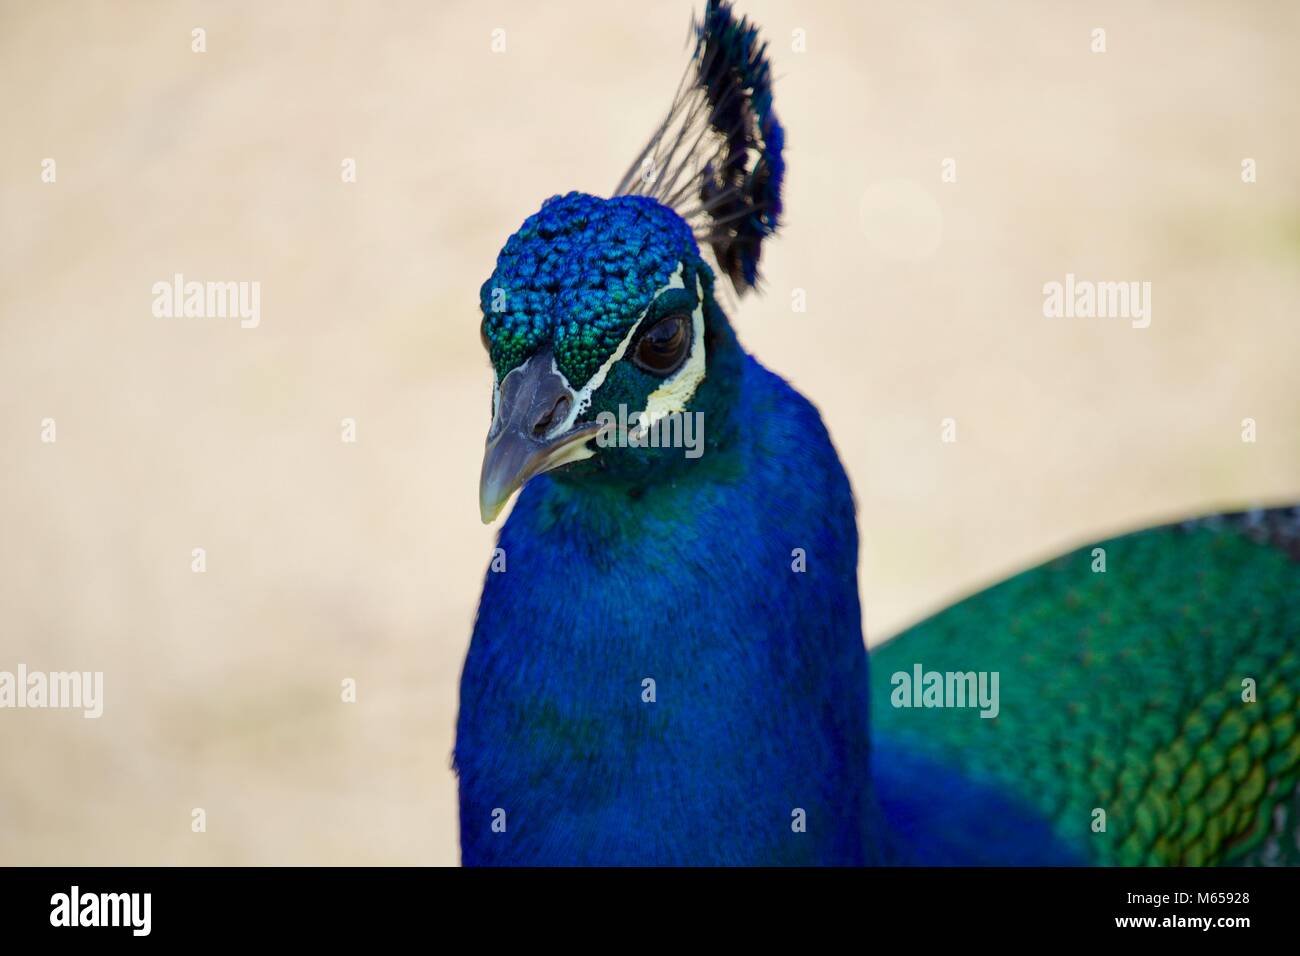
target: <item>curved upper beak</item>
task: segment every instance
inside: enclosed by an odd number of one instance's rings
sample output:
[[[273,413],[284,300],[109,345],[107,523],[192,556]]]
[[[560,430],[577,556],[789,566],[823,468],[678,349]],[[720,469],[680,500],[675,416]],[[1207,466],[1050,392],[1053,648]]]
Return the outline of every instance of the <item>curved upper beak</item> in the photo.
[[[493,521],[514,493],[530,478],[569,463],[592,457],[594,453],[587,445],[601,427],[592,421],[563,431],[560,427],[567,418],[576,398],[555,368],[552,353],[546,349],[510,372],[501,383],[496,411],[487,437],[480,482],[480,512],[485,525]]]

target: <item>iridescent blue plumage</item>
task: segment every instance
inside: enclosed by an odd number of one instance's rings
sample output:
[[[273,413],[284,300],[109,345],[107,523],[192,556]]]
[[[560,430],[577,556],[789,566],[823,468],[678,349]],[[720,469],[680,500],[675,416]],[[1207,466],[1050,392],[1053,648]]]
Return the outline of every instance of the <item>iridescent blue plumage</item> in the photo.
[[[531,475],[498,541],[505,565],[488,574],[462,681],[456,752],[461,795],[462,851],[465,863],[868,863],[883,859],[871,837],[876,811],[870,797],[866,660],[856,585],[857,538],[850,487],[816,410],[801,396],[743,352],[713,295],[715,280],[692,235],[701,237],[739,291],[755,284],[761,242],[778,225],[784,136],[771,108],[768,66],[755,30],[712,1],[698,27],[692,79],[644,153],[650,175],[630,177],[612,200],[574,193],[550,200],[509,239],[481,293],[484,334],[500,388],[484,471],[484,516],[491,517],[522,474]],[[583,444],[585,421],[617,406],[658,416],[689,413],[708,426],[701,457],[685,456],[680,448],[608,448],[542,475],[560,451]],[[655,330],[677,321],[689,347],[673,367],[658,370],[640,354]]]
[[[857,540],[850,489],[818,414],[806,400],[739,350],[715,307],[709,320],[718,323],[717,374],[702,401],[725,400],[734,412],[701,459],[672,481],[633,488],[543,474],[526,485],[499,539],[507,570],[488,574],[463,677],[456,760],[461,786],[462,853],[465,864],[867,863],[882,859],[868,838],[875,815],[868,781],[867,670],[856,585]],[[506,832],[493,831],[494,810],[505,812]],[[807,572],[794,571],[796,548],[806,554]],[[646,679],[654,680],[654,702],[645,701]],[[802,811],[806,833],[793,826]]]

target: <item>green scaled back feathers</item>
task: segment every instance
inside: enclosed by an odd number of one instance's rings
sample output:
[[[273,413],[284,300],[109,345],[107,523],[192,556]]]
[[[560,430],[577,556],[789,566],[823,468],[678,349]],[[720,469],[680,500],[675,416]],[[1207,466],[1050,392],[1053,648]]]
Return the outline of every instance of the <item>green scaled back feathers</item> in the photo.
[[[1085,860],[1118,865],[1300,864],[1300,512],[1280,509],[1162,527],[1103,542],[1105,571],[1097,571],[1099,554],[1094,548],[1080,549],[1001,583],[911,628],[872,654],[872,718],[876,736],[1023,795]],[[908,709],[891,705],[891,674],[911,671],[918,662],[928,671],[997,671],[1001,678],[999,715],[984,720],[972,709]]]

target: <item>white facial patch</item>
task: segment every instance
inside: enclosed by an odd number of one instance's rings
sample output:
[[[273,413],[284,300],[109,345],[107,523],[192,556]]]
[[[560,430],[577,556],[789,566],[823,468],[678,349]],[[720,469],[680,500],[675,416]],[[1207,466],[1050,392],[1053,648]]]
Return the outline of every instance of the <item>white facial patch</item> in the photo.
[[[655,292],[650,303],[637,318],[617,348],[581,389],[574,390],[552,359],[553,370],[558,374],[575,397],[567,417],[548,431],[548,437],[562,434],[571,429],[578,418],[591,404],[593,393],[602,385],[613,366],[624,357],[626,351],[644,319],[659,296],[670,289],[686,288],[682,277],[683,267],[680,263],[666,285]],[[686,366],[666,382],[655,394],[679,377],[695,361],[698,350],[701,370],[698,378],[703,379],[703,349],[699,348],[702,337],[702,306],[696,309],[696,330],[692,354]],[[697,380],[690,393],[699,385]]]
[[[641,413],[641,425],[643,432],[668,414],[685,412],[687,404],[696,392],[706,373],[706,362],[704,342],[703,296],[701,283],[697,277],[697,305],[692,314],[693,336],[690,354],[683,366],[648,396],[646,408]]]

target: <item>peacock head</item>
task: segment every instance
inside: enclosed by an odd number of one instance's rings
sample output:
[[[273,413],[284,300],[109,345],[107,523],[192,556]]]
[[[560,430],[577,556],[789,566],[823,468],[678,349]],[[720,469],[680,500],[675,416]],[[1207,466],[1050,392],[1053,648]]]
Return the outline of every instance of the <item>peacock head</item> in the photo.
[[[761,242],[776,230],[781,209],[783,131],[773,112],[765,49],[747,20],[734,18],[728,3],[712,0],[695,28],[695,52],[668,115],[609,199],[575,192],[549,199],[508,239],[480,293],[482,339],[493,368],[492,413],[480,483],[480,508],[484,523],[494,520],[516,489],[545,471],[581,479],[600,475],[624,481],[667,475],[668,450],[643,438],[668,417],[720,411],[722,384],[709,379],[711,369],[735,367],[715,360],[736,342],[714,295],[714,272],[701,253],[701,244],[740,295],[757,285]]]
[[[706,326],[714,333],[723,319],[713,300],[713,272],[702,258],[689,225],[671,209],[646,196],[628,195],[607,199],[574,193],[548,200],[505,244],[494,272],[481,288],[482,336],[493,367],[492,419],[482,473],[480,503],[483,520],[491,522],[516,488],[535,475],[601,456],[603,460],[584,471],[626,477],[651,468],[668,453],[635,439],[671,415],[687,414],[709,368]],[[609,429],[613,422],[636,429],[631,444]]]

